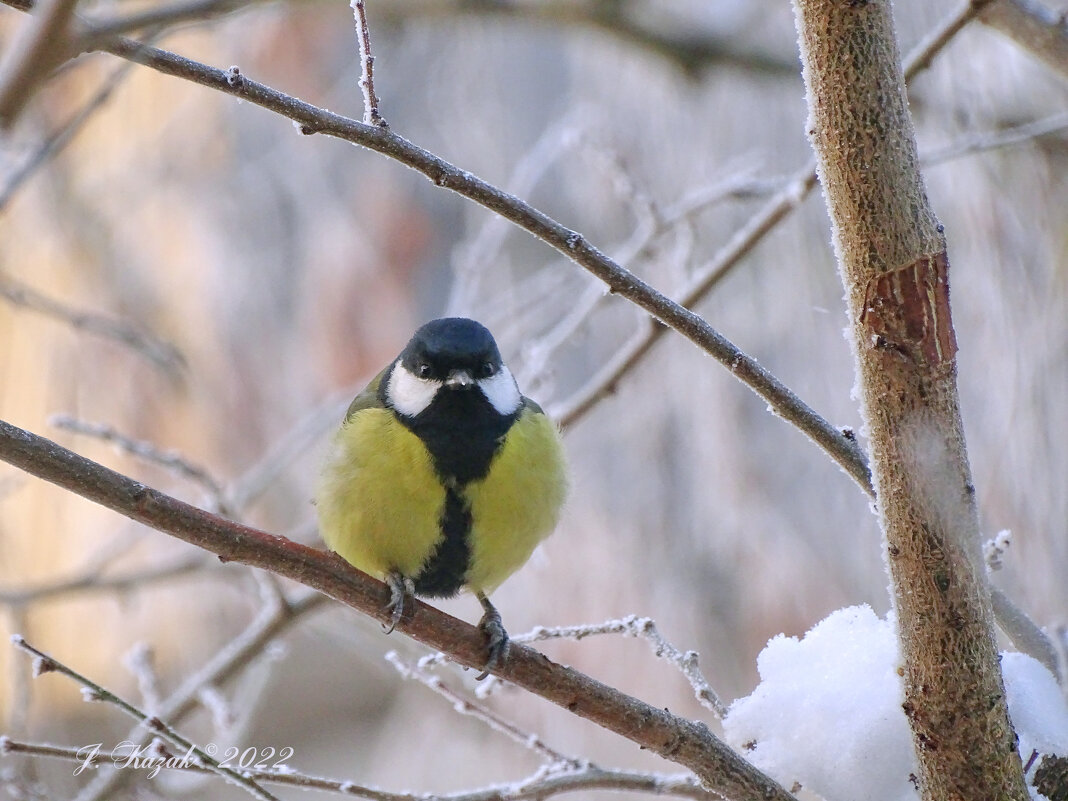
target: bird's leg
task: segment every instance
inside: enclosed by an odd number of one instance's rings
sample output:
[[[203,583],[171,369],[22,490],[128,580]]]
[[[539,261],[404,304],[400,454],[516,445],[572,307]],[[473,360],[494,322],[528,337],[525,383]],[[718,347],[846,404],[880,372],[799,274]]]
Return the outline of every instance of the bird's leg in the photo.
[[[406,600],[413,598],[414,594],[414,584],[412,580],[393,570],[386,574],[385,580],[391,592],[390,600],[385,608],[392,613],[389,626],[383,625],[386,634],[392,633],[401,620],[404,614]]]
[[[484,614],[479,623],[479,628],[487,638],[487,659],[481,674],[475,678],[480,681],[484,679],[507,658],[510,647],[510,642],[499,613],[483,592],[477,591],[476,595],[484,610]]]

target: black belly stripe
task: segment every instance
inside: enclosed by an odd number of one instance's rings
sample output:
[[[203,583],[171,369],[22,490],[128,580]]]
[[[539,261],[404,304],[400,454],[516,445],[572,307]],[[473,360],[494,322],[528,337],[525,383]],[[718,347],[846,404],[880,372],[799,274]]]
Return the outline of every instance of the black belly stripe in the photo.
[[[524,407],[509,415],[499,415],[478,389],[440,391],[429,407],[414,418],[397,413],[398,420],[420,438],[430,453],[438,476],[446,490],[445,504],[440,520],[442,538],[413,581],[416,594],[426,597],[453,597],[463,588],[471,559],[470,535],[472,523],[471,508],[461,493],[467,484],[484,478],[509,429],[520,417]],[[388,405],[384,380],[379,391],[380,399]]]
[[[464,585],[471,556],[469,538],[472,520],[471,511],[465,499],[451,486],[446,492],[446,499],[440,522],[443,536],[421,571],[414,579],[415,592],[420,596],[445,598],[455,596]]]

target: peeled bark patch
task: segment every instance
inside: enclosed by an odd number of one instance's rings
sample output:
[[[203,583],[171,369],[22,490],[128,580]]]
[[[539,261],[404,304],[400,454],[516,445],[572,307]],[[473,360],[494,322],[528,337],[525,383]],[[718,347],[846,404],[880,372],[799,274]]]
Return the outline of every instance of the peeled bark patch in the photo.
[[[873,276],[868,282],[860,322],[870,330],[870,345],[877,348],[889,348],[915,361],[921,359],[931,366],[942,366],[953,361],[957,352],[957,344],[950,317],[948,271],[948,257],[943,251],[931,257],[925,256],[906,266]]]

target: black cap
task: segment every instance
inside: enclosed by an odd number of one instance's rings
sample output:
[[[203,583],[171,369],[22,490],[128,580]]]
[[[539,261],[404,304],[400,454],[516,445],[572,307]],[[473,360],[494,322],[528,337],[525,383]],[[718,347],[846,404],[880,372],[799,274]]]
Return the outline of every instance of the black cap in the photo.
[[[433,320],[420,327],[399,356],[403,364],[412,374],[419,375],[428,368],[430,372],[421,376],[444,380],[452,370],[469,369],[474,375],[484,365],[491,364],[494,370],[500,367],[502,360],[496,343],[491,333],[485,326],[471,319],[455,317]]]

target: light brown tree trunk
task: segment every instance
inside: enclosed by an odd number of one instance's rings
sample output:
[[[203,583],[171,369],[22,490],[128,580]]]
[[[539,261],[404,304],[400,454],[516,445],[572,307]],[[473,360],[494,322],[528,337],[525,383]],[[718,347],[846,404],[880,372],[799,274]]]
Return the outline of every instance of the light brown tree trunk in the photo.
[[[834,230],[834,244],[847,293],[853,345],[880,520],[884,535],[904,664],[905,704],[920,767],[919,782],[924,799],[982,801],[1027,798],[1013,730],[1008,719],[980,548],[976,506],[960,418],[956,385],[956,341],[950,318],[947,256],[941,227],[930,208],[920,173],[889,3],[884,0],[794,0],[810,114],[809,129]]]

